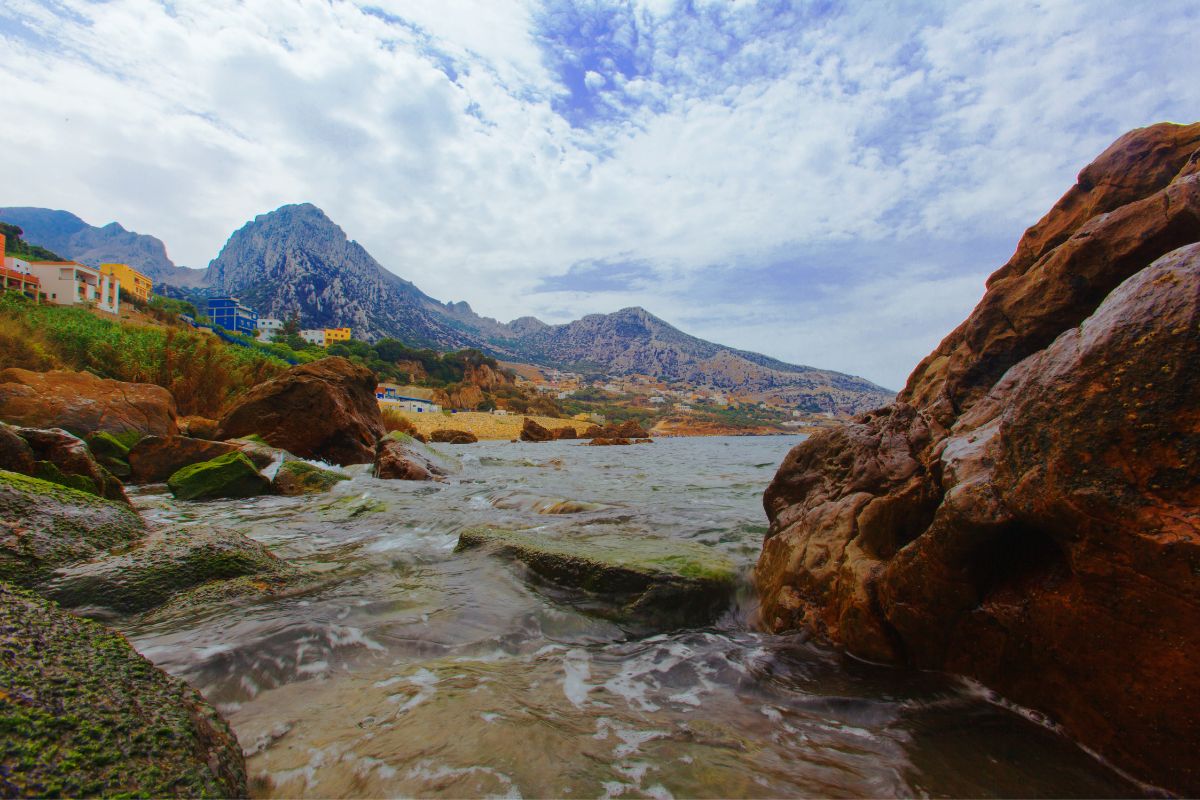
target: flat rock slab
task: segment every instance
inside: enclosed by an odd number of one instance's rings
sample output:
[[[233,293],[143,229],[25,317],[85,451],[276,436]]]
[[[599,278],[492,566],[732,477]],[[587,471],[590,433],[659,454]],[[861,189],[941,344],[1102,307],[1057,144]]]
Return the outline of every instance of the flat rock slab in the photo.
[[[611,534],[558,537],[537,532],[478,528],[461,533],[457,549],[486,548],[495,554],[521,561],[537,576],[589,603],[584,606],[605,616],[614,616],[639,626],[658,628],[708,624],[731,604],[739,573],[733,562],[717,551],[698,543]]]

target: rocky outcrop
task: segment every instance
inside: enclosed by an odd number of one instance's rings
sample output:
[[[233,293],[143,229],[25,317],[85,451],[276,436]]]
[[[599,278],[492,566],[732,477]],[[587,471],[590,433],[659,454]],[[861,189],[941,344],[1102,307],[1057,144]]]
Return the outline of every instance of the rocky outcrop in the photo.
[[[271,482],[272,491],[278,495],[293,496],[322,493],[328,491],[341,481],[349,480],[349,476],[330,470],[326,470],[306,462],[293,460],[282,463]]]
[[[437,472],[435,467],[417,453],[411,444],[416,441],[404,433],[395,432],[377,442],[373,471],[376,478],[395,480],[432,480]]]
[[[160,386],[102,379],[85,372],[58,371],[40,372],[11,368],[0,372],[0,420],[24,427],[39,428],[62,428],[78,436],[86,436],[96,431],[106,431],[114,433],[134,432],[144,435],[169,435],[177,433],[175,401],[170,392]]]
[[[441,429],[430,432],[429,440],[435,443],[460,444],[469,444],[478,442],[478,438],[475,434],[465,431],[450,429]]]
[[[590,426],[585,434],[586,438],[621,439],[647,439],[651,435],[635,420],[627,420],[621,423],[611,423],[604,426]]]
[[[0,715],[4,722],[0,795],[7,797],[96,797],[107,796],[188,797],[247,797],[248,790],[242,751],[227,723],[193,688],[161,671],[133,650],[124,637],[95,623],[65,613],[43,599],[0,583]]]
[[[302,458],[316,459],[341,465],[372,462],[376,442],[385,432],[375,395],[376,379],[371,371],[340,357],[328,357],[312,363],[291,368],[279,376],[255,387],[237,401],[220,421],[220,437],[224,440],[256,433],[272,446],[284,449]]]
[[[464,383],[455,387],[446,389],[436,389],[433,393],[433,401],[440,406],[447,409],[466,410],[474,410],[485,401],[485,394],[478,386]]]
[[[708,624],[729,605],[736,587],[737,571],[733,563],[709,546],[648,536],[635,538],[612,534],[596,534],[555,537],[542,532],[477,528],[461,533],[457,550],[484,548],[495,554],[520,561],[544,580],[533,585],[546,589],[544,581],[549,581],[558,589],[567,593],[563,599],[606,616],[615,616],[638,627],[652,628]]]
[[[544,442],[554,440],[555,436],[550,430],[530,418],[526,417],[523,422],[521,431],[519,437],[521,441],[532,442]]]
[[[1023,238],[1012,259],[989,279],[987,293],[970,317],[918,366],[895,404],[803,442],[789,454],[763,498],[771,525],[756,570],[763,624],[771,630],[812,629],[864,657],[968,674],[1017,702],[1045,713],[1088,746],[1147,781],[1189,794],[1200,790],[1200,771],[1191,752],[1200,722],[1200,669],[1193,655],[1200,647],[1200,424],[1195,401],[1200,381],[1200,222],[1199,125],[1158,125],[1127,134],[1080,174],[1079,183]]]
[[[217,438],[219,431],[219,421],[200,416],[191,415],[178,419],[179,432],[183,435],[194,438],[212,440]]]
[[[197,501],[224,498],[241,498],[257,496],[270,491],[270,481],[258,472],[254,465],[244,453],[232,452],[210,460],[184,467],[168,477],[167,484],[176,499]]]
[[[574,426],[569,425],[553,429],[551,431],[555,440],[574,440],[580,438],[579,435]]]
[[[142,484],[164,482],[176,472],[184,467],[213,459],[240,449],[237,444],[192,438],[187,436],[149,436],[140,440],[128,452],[128,460],[131,472],[131,483]]]
[[[44,430],[18,427],[14,432],[24,440],[35,460],[33,470],[25,474],[112,500],[128,503],[122,483],[95,460],[86,442],[61,429]]]

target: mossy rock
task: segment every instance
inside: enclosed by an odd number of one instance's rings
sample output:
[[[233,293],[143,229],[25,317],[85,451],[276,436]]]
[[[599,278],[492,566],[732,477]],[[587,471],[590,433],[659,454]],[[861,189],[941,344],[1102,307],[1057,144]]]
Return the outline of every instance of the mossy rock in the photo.
[[[137,512],[127,505],[103,499],[95,495],[29,476],[0,470],[0,529],[6,532],[0,539],[0,579],[25,586],[34,586],[50,577],[54,569],[63,565],[91,558],[114,547],[136,541],[145,535],[145,524]]]
[[[328,491],[341,481],[349,480],[350,477],[339,472],[323,469],[303,461],[295,460],[281,464],[271,484],[275,493],[290,496],[322,493]]]
[[[277,461],[282,462],[295,460],[295,456],[287,451],[273,446],[260,436],[256,435],[251,435],[234,439],[227,440],[228,444],[237,446],[254,464],[259,470],[264,469]]]
[[[60,569],[55,578],[44,586],[43,593],[67,607],[98,606],[122,612],[140,612],[163,604],[174,595],[207,583],[246,576],[285,576],[292,569],[261,544],[239,533],[225,530],[200,529],[187,531],[171,530],[154,532],[134,547],[117,553]]]
[[[523,562],[533,574],[582,601],[583,609],[622,619],[639,626],[659,628],[709,623],[729,605],[737,587],[738,571],[732,560],[703,544],[648,537],[634,538],[608,533],[562,538],[536,532],[477,528],[461,533],[457,550],[483,547],[496,554]]]
[[[421,440],[401,431],[392,431],[383,438],[401,442],[411,453],[424,462],[431,472],[436,475],[443,475],[456,474],[462,472],[462,461],[457,457],[442,451]]]
[[[269,492],[271,482],[260,474],[247,456],[241,452],[234,452],[203,462],[185,467],[172,474],[167,483],[174,496],[181,500],[203,500],[221,498],[239,498],[256,496]]]
[[[96,461],[117,477],[124,479],[129,478],[132,473],[128,459],[131,446],[127,446],[122,439],[128,440],[130,436],[120,437],[106,431],[100,431],[91,434],[85,440]]]
[[[37,461],[34,477],[85,493],[101,496],[101,490],[90,476],[74,474],[69,475],[65,473],[55,464],[49,461]]]
[[[246,797],[248,789],[242,752],[229,726],[193,688],[161,671],[133,650],[124,637],[98,624],[69,614],[37,596],[0,582],[0,797]]]

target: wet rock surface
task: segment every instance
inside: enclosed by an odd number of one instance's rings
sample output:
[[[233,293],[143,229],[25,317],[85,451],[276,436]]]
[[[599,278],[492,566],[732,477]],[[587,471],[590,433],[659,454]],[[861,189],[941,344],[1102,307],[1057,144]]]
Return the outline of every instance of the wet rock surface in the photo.
[[[349,477],[341,473],[320,468],[306,462],[293,460],[281,464],[272,480],[271,487],[275,493],[288,496],[323,493],[329,491],[338,483],[349,479]]]
[[[222,498],[238,498],[251,497],[267,493],[270,489],[270,481],[258,472],[255,466],[245,454],[239,451],[226,454],[210,460],[184,467],[171,475],[166,484],[177,499],[198,501]]]
[[[62,429],[40,429],[20,428],[15,431],[28,445],[35,460],[34,469],[27,474],[55,483],[119,502],[128,503],[121,481],[98,463],[84,441]]]
[[[969,674],[1016,702],[1047,714],[1071,735],[1144,780],[1190,794],[1200,789],[1200,770],[1192,754],[1200,719],[1200,669],[1192,656],[1200,647],[1200,426],[1196,410],[1200,348],[1200,245],[1200,178],[1189,165],[1200,147],[1200,126],[1159,125],[1125,135],[1081,174],[1079,182],[1022,240],[1012,260],[991,277],[987,294],[970,317],[918,366],[895,404],[803,442],[788,455],[763,499],[771,523],[756,570],[763,624],[773,630],[814,629],[863,657]]]
[[[291,368],[281,375],[257,386],[236,402],[220,421],[220,439],[230,439],[256,433],[272,446],[284,449],[302,458],[312,458],[340,465],[370,463],[374,455],[374,444],[385,432],[375,395],[376,379],[371,371],[340,357],[328,357],[312,363]]]
[[[131,482],[140,484],[164,482],[176,472],[184,467],[215,458],[240,449],[237,444],[193,438],[186,436],[149,436],[140,440],[127,452],[131,475]]]
[[[193,688],[161,671],[133,650],[124,637],[95,623],[61,612],[54,604],[0,582],[0,712],[4,733],[0,738],[0,795],[11,797],[65,796],[246,797],[248,790],[242,751],[227,724]]]
[[[373,470],[375,477],[390,480],[410,480],[421,481],[432,480],[437,475],[441,474],[440,470],[417,450],[417,441],[406,434],[395,432],[377,441]]]
[[[16,425],[34,428],[62,428],[78,436],[85,436],[97,431],[120,433],[133,431],[145,435],[169,435],[177,433],[176,401],[167,389],[155,385],[123,382],[95,377],[92,373],[64,371],[34,372],[16,368],[0,370],[0,420]]]

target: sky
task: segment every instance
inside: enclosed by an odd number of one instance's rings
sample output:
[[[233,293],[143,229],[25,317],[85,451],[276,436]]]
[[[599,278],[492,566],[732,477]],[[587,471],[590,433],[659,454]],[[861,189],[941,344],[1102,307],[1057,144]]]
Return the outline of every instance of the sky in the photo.
[[[982,0],[854,3],[716,0],[5,0],[0,7],[0,204],[68,209],[95,226],[113,222],[161,238],[178,265],[205,267],[237,227],[285,203],[314,202],[388,268],[442,301],[467,300],[478,313],[504,320],[531,314],[555,323],[638,304],[691,334],[790,361],[862,375],[892,389],[979,302],[987,276],[1009,258],[1019,237],[1069,188],[1079,170],[1126,130],[1156,122],[1200,120],[1200,5],[1191,0]]]

